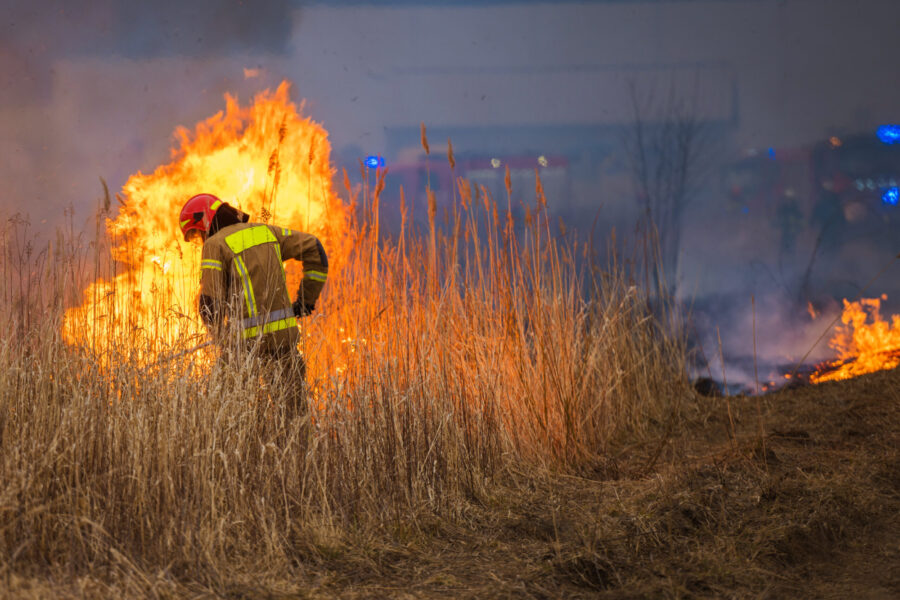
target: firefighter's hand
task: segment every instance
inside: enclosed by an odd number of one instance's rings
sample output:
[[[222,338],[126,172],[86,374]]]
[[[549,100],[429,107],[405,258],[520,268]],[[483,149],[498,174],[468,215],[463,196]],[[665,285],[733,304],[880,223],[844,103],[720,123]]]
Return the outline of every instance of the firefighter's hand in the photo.
[[[299,300],[297,300],[292,304],[293,312],[296,317],[305,317],[311,315],[315,308],[314,305],[305,304]]]

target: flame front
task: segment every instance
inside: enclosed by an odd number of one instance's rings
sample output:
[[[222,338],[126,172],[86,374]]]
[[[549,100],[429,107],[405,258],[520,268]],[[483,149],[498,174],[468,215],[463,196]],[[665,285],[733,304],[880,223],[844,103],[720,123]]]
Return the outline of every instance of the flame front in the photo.
[[[879,298],[862,299],[857,302],[844,301],[844,308],[841,318],[842,324],[838,326],[836,335],[829,341],[829,346],[838,352],[838,360],[828,362],[820,366],[817,372],[809,378],[814,383],[852,378],[863,374],[893,368],[900,364],[900,315],[893,315],[890,322],[883,319],[880,313],[881,302],[886,296]]]
[[[149,361],[186,345],[203,333],[197,310],[200,246],[183,241],[177,222],[179,211],[188,198],[198,193],[210,193],[251,215],[251,220],[307,231],[319,237],[328,249],[333,271],[341,265],[340,240],[349,225],[349,211],[332,190],[332,171],[327,131],[304,116],[289,99],[289,83],[283,82],[275,92],[266,91],[258,95],[251,106],[241,107],[235,98],[225,95],[226,109],[198,124],[193,132],[181,127],[175,131],[179,144],[172,151],[172,162],[147,175],[139,173],[130,177],[124,187],[124,205],[117,217],[106,221],[111,260],[107,277],[97,276],[84,292],[82,305],[66,311],[63,332],[68,343],[82,345],[104,356],[121,344],[140,361]],[[288,264],[289,289],[296,289],[301,270]]]

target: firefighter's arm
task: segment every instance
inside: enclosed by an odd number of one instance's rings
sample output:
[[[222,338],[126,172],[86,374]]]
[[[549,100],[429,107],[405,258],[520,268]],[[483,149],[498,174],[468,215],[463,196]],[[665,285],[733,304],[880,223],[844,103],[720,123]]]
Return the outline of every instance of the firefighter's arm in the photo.
[[[225,317],[228,281],[228,265],[222,251],[214,244],[204,243],[201,259],[201,274],[199,304],[199,312],[202,320],[208,328],[214,328],[222,325]]]
[[[316,302],[324,286],[328,272],[328,258],[321,243],[314,235],[290,229],[271,226],[279,242],[283,260],[291,259],[300,260],[303,264],[304,275],[297,296],[295,304],[295,312],[300,316],[305,316],[314,310]]]

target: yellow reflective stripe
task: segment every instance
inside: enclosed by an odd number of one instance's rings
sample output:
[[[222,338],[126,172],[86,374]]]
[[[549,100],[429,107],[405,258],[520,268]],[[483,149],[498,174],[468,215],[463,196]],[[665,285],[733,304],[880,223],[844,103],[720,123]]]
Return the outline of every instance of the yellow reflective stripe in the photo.
[[[244,262],[240,256],[236,256],[234,262],[242,278],[244,295],[248,311],[248,316],[252,317],[256,315],[256,309],[255,298],[251,281]]]
[[[292,231],[286,228],[282,228],[282,235],[286,236],[290,236],[292,233]]]
[[[235,254],[239,254],[249,248],[266,243],[277,243],[277,240],[267,225],[260,225],[244,229],[238,231],[229,235],[225,239],[226,243]]]
[[[220,203],[222,202],[217,200],[210,206],[210,210],[214,212],[217,210],[222,203]]]
[[[223,266],[222,262],[217,260],[211,259],[204,259],[201,263],[201,269],[209,269],[222,270]]]
[[[180,227],[182,228],[192,220],[190,219],[185,220],[180,222]]]
[[[245,329],[243,333],[244,339],[266,334],[297,326],[297,318],[293,316],[266,324],[261,327],[253,327]]]
[[[327,274],[322,272],[312,270],[304,271],[304,276],[316,281],[325,282],[327,278]]]
[[[280,263],[284,263],[282,258],[280,246],[279,244],[275,244],[275,248],[277,256],[278,259]],[[283,264],[282,265],[282,270],[283,268]]]
[[[286,273],[285,268],[283,262],[280,245],[276,243],[275,248],[278,260],[281,267],[283,278],[282,282],[286,282]]]
[[[284,308],[265,314],[261,314],[256,316],[256,317],[243,319],[242,326],[244,329],[261,325],[271,322],[295,316],[291,305]]]

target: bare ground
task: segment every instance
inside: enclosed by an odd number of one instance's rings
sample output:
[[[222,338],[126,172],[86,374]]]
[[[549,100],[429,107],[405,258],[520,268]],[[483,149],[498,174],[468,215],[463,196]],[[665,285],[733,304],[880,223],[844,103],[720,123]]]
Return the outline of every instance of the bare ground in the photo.
[[[669,433],[640,444],[622,444],[592,472],[574,476],[514,472],[486,486],[486,493],[456,506],[449,517],[424,516],[377,531],[361,525],[356,533],[315,530],[298,547],[293,565],[264,565],[236,559],[232,567],[194,581],[162,568],[142,566],[139,557],[111,556],[108,564],[89,573],[71,573],[62,565],[46,565],[34,570],[0,565],[0,592],[9,597],[178,597],[289,598],[297,597],[398,598],[558,598],[730,597],[741,598],[900,598],[900,371],[874,374],[852,381],[782,391],[762,397],[700,398],[685,424],[658,428]]]

